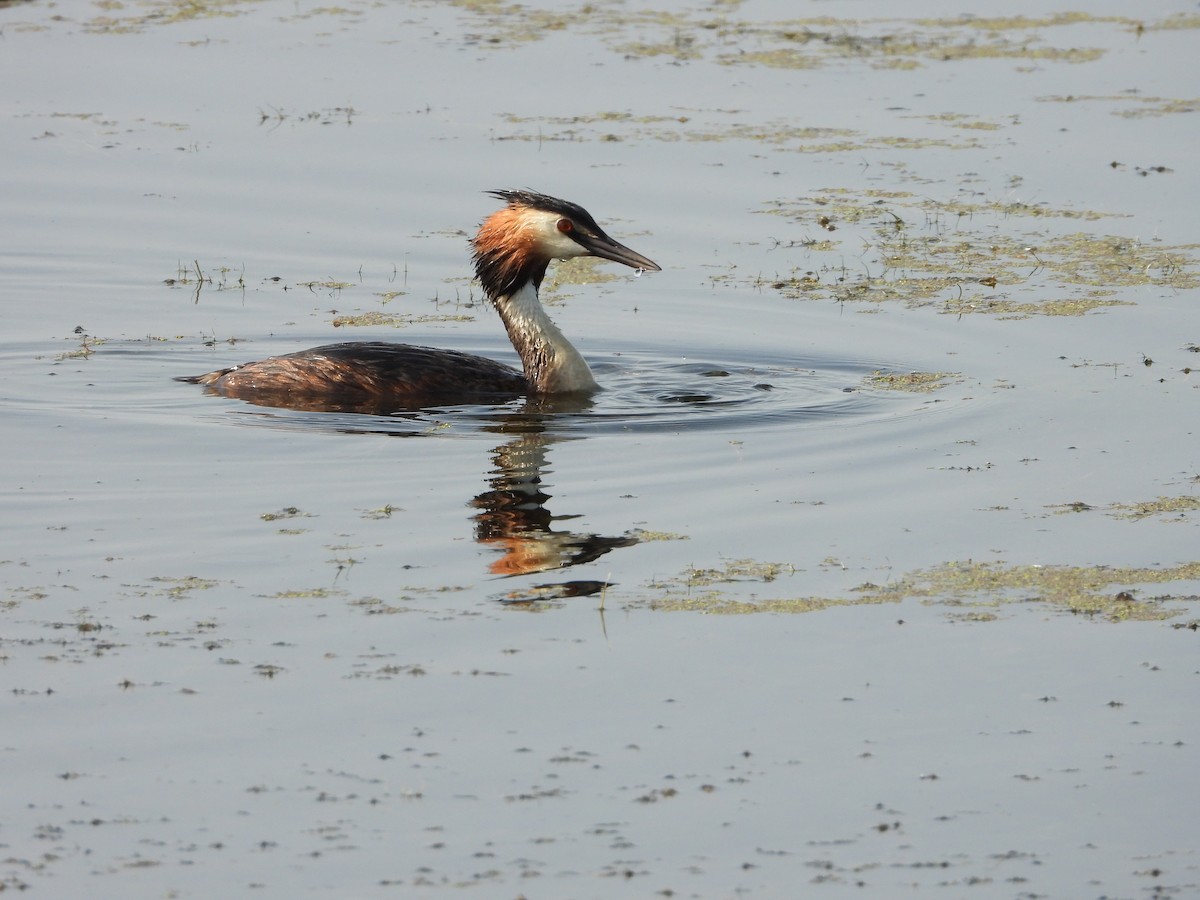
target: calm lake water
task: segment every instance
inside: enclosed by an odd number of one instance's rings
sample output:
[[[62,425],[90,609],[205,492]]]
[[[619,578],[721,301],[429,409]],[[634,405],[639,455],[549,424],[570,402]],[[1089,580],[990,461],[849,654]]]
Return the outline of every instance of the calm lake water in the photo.
[[[946,3],[784,2],[538,4],[219,2],[0,4],[0,423],[0,717],[0,888],[49,897],[384,896],[603,897],[1162,897],[1200,894],[1197,643],[1200,620],[1200,269],[1198,11],[1189,3],[1028,5],[993,15]],[[613,264],[557,266],[542,291],[556,320],[590,360],[604,389],[589,405],[449,406],[392,416],[273,409],[213,396],[171,379],[336,340],[402,340],[516,359],[471,275],[466,238],[496,205],[484,190],[527,186],[583,204],[611,234],[664,266],[642,277]]]

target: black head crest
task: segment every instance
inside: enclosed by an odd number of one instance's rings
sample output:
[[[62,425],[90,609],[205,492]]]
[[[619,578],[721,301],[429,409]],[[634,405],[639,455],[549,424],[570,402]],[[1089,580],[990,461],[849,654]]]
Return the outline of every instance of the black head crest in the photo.
[[[545,211],[568,217],[578,224],[595,231],[601,231],[591,215],[581,206],[575,203],[557,198],[528,189],[521,190],[492,190],[485,193],[504,201],[511,207],[523,207]]]

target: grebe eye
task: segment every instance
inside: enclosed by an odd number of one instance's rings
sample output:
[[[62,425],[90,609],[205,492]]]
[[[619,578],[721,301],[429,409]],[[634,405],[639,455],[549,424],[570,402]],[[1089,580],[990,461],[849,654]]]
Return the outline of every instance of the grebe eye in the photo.
[[[557,223],[557,228],[561,233],[568,234],[574,230],[574,225],[572,221],[566,218],[560,218]]]

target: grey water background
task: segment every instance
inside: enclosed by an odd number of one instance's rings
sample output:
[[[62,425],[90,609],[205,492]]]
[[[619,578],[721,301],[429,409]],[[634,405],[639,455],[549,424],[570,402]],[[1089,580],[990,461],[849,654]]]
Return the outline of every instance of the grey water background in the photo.
[[[792,3],[494,5],[490,4],[144,3],[14,4],[0,8],[0,323],[1,472],[0,633],[0,885],[36,896],[640,896],[1185,896],[1197,890],[1197,416],[1196,9],[1187,3],[1055,5],[987,12],[949,4]],[[642,278],[612,265],[552,271],[546,289],[554,317],[592,362],[605,389],[588,409],[444,408],[394,418],[268,409],[206,395],[171,378],[334,340],[394,339],[516,358],[470,277],[466,237],[494,206],[485,189],[526,186],[583,203],[611,233],[664,266]]]

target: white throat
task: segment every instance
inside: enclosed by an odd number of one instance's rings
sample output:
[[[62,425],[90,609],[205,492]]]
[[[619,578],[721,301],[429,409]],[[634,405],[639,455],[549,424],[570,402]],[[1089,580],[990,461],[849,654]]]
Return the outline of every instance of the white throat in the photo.
[[[539,300],[537,291],[532,283],[526,283],[514,294],[498,298],[495,303],[513,344],[522,360],[525,374],[532,391],[537,394],[594,392],[598,386],[585,360],[551,320]]]

